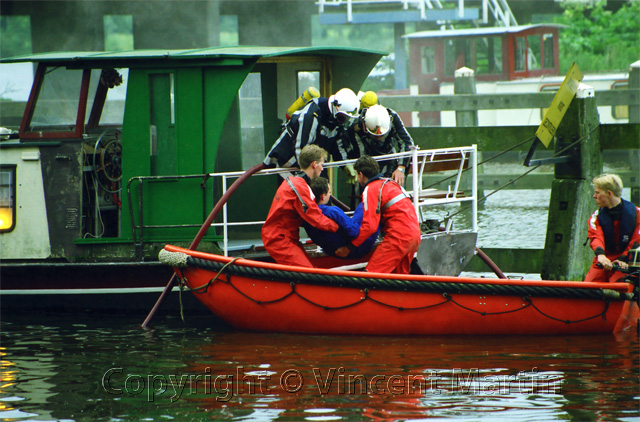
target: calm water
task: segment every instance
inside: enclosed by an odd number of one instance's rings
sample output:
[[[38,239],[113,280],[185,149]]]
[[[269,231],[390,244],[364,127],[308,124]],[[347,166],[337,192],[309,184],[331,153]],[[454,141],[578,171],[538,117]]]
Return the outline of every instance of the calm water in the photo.
[[[594,336],[527,336],[375,337],[292,335],[236,332],[218,325],[213,318],[189,318],[185,327],[178,317],[160,317],[149,331],[139,328],[139,317],[92,317],[72,318],[48,315],[37,317],[13,317],[2,321],[2,382],[0,389],[0,420],[136,421],[166,421],[232,420],[253,421],[404,420],[448,418],[462,420],[550,421],[555,420],[639,420],[638,383],[638,336],[634,333]]]
[[[52,314],[31,316],[6,314],[0,323],[1,378],[0,383],[0,420],[133,421],[189,421],[214,420],[261,421],[325,421],[336,420],[364,421],[436,419],[537,421],[568,420],[591,421],[640,421],[639,344],[636,332],[617,335],[581,336],[505,336],[371,337],[268,334],[237,332],[211,317],[187,317],[186,325],[176,316],[157,317],[148,331],[139,328],[144,316],[79,315],[73,317]],[[480,212],[480,247],[544,247],[549,191],[509,191],[493,195]],[[444,214],[458,209],[443,209]]]
[[[484,202],[484,206],[480,206],[478,212],[478,248],[507,248],[540,249],[544,248],[548,215],[548,208],[551,190],[510,190],[498,192],[488,197]],[[428,218],[432,217],[440,220],[450,214],[454,214],[460,210],[460,206],[449,206],[445,207],[433,207],[425,213]],[[453,228],[471,228],[471,211],[466,207],[467,211],[454,216]],[[486,190],[485,195],[490,192]]]

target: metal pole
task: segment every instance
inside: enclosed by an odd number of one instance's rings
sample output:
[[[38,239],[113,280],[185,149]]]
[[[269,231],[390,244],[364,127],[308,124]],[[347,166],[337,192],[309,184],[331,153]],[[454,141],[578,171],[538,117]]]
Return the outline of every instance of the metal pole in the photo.
[[[477,144],[472,145],[473,150],[471,154],[472,166],[472,228],[473,232],[478,232],[477,213],[478,215],[478,191],[477,187],[478,175],[477,167],[478,159]]]
[[[417,157],[418,147],[416,146],[412,146],[412,166],[413,200],[414,208],[418,217],[419,221],[422,221],[421,214],[418,203],[419,203],[419,198],[421,178],[421,173],[418,169],[418,155]]]
[[[228,256],[228,225],[227,227],[228,219],[228,212],[227,205],[225,202],[223,209],[223,238],[224,256]],[[222,181],[223,197],[227,190],[226,185],[226,176],[222,176]]]

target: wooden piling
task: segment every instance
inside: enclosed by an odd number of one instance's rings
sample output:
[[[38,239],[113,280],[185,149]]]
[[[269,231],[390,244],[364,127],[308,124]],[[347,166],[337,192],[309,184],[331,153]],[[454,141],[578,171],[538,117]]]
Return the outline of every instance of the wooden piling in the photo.
[[[579,88],[555,134],[556,153],[571,156],[571,161],[555,164],[555,178],[553,182],[549,208],[545,247],[543,255],[541,277],[548,280],[583,280],[593,257],[593,251],[584,243],[587,239],[587,227],[589,216],[597,208],[592,198],[593,192],[591,179],[602,172],[602,161],[599,138],[599,121],[593,89],[581,83]]]
[[[463,67],[456,70],[454,73],[455,78],[454,83],[454,95],[465,94],[476,94],[475,71],[467,67]],[[461,110],[456,112],[456,127],[478,127],[478,110]],[[477,193],[479,197],[484,197],[485,193],[484,190],[479,190]],[[478,151],[478,160],[483,161],[482,152]],[[484,171],[482,167],[478,167],[478,174],[483,174]],[[478,205],[482,208],[484,206],[484,202],[480,202]]]
[[[455,78],[454,83],[454,94],[476,94],[475,71],[466,67],[461,68],[456,70],[454,74]],[[469,127],[478,126],[478,110],[462,110],[460,111],[456,111],[456,127]]]

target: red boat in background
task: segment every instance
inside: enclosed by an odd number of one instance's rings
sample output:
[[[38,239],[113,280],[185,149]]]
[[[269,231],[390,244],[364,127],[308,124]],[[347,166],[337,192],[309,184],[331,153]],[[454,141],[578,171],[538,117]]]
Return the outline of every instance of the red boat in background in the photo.
[[[636,323],[640,315],[633,293],[634,285],[627,283],[597,283],[499,279],[420,275],[397,275],[319,268],[302,268],[199,252],[168,245],[160,255],[161,261],[172,265],[185,286],[216,315],[238,329],[258,331],[337,334],[404,335],[478,334],[530,334],[609,333],[623,331]]]

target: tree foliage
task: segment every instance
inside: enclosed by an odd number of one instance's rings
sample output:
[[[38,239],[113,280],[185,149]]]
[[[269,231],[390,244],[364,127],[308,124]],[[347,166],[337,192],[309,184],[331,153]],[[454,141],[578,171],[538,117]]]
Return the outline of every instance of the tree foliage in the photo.
[[[573,62],[577,63],[583,72],[593,73],[598,72],[627,71],[630,64],[640,59],[640,1],[629,1],[614,13],[604,9],[604,2],[599,2],[593,5],[587,5],[580,3],[566,3],[564,13],[554,21],[567,26],[561,33],[559,42],[560,54],[560,73],[566,73]]]
[[[0,16],[0,57],[5,58],[20,55],[31,54],[31,35],[30,20],[28,16]]]

